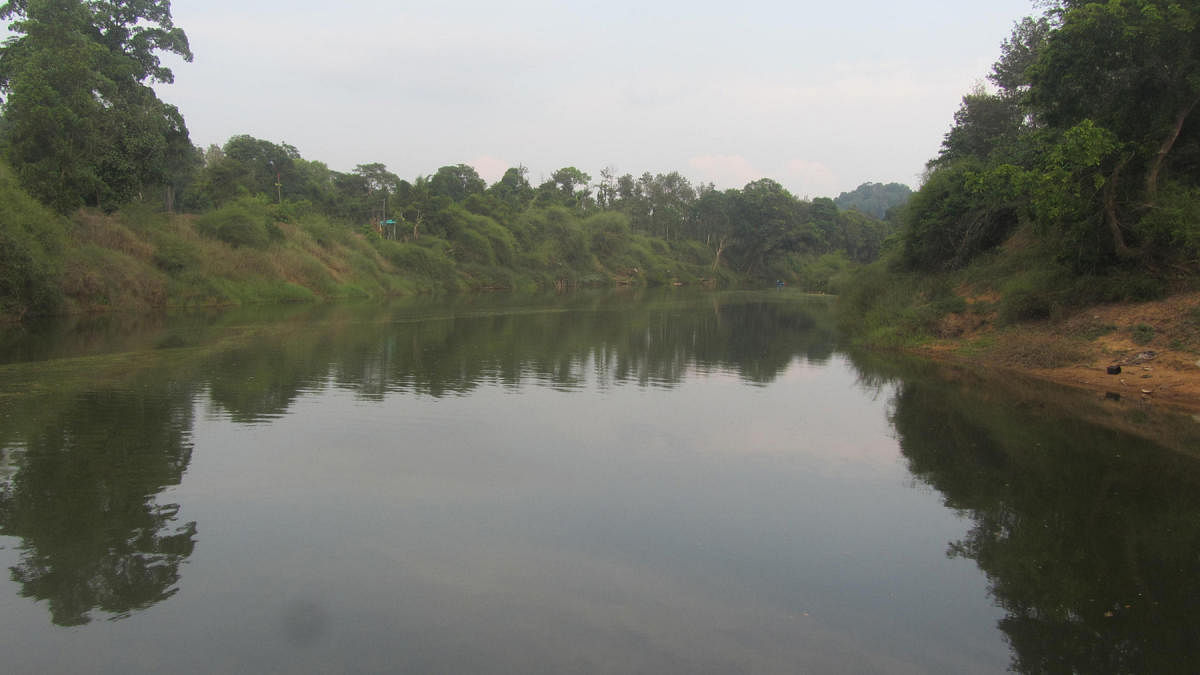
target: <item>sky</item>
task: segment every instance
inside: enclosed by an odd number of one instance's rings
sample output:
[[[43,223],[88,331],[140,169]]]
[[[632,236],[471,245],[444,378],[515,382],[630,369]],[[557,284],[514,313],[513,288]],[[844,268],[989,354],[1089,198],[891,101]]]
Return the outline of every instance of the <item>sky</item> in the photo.
[[[836,196],[865,182],[900,182],[916,187],[926,161],[935,155],[963,95],[985,79],[1015,21],[1037,11],[1030,0],[995,0],[985,3],[920,0],[837,2],[772,1],[554,2],[533,0],[429,2],[270,0],[173,0],[173,20],[188,34],[195,61],[167,58],[175,73],[175,84],[157,86],[160,98],[181,108],[195,145],[220,144],[239,133],[295,146],[306,159],[322,161],[339,172],[377,161],[409,181],[446,165],[468,163],[491,183],[510,166],[526,166],[535,185],[563,166],[575,166],[597,179],[606,167],[618,175],[677,171],[694,182],[736,189],[758,178],[773,178],[799,197]]]

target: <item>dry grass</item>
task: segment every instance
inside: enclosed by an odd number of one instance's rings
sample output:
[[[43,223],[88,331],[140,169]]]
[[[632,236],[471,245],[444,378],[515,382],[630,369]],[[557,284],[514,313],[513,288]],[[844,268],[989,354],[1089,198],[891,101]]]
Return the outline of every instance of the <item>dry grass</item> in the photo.
[[[119,252],[142,261],[150,261],[154,252],[154,247],[115,219],[91,212],[82,211],[75,217],[75,226],[70,235],[80,245],[91,245]]]
[[[1009,366],[1033,369],[1059,368],[1078,364],[1087,361],[1089,357],[1088,351],[1077,341],[1043,333],[1027,333],[1019,331],[1009,331],[998,336],[995,342],[988,351],[989,357]]]

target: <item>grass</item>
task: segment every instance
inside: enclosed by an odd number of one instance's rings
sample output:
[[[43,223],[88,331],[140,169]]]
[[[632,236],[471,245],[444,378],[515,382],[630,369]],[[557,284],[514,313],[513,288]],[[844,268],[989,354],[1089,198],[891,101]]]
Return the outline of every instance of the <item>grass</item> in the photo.
[[[1040,335],[1018,334],[1009,332],[999,337],[993,346],[988,350],[991,356],[1005,364],[1019,367],[1045,369],[1062,367],[1077,364],[1086,358],[1086,351],[1077,341],[1048,335]]]
[[[1109,324],[1091,324],[1080,333],[1082,338],[1088,341],[1094,341],[1117,330],[1117,326]]]

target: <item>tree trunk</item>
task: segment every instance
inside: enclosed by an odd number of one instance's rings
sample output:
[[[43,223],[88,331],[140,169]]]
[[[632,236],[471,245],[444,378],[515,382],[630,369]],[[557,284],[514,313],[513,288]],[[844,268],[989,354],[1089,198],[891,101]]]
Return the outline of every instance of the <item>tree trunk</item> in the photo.
[[[1184,123],[1196,106],[1200,101],[1200,96],[1194,99],[1179,112],[1172,128],[1160,147],[1152,163],[1146,179],[1146,188],[1147,202],[1152,206],[1157,196],[1158,179],[1163,163],[1181,133]]]
[[[711,269],[715,272],[719,267],[721,260],[721,256],[726,246],[726,238],[722,237],[719,241],[716,248],[714,261]]]
[[[1129,248],[1125,241],[1116,207],[1116,194],[1121,172],[1131,156],[1127,156],[1118,163],[1103,190],[1103,204],[1105,221],[1109,229],[1117,255],[1122,258],[1136,257],[1136,252]]]

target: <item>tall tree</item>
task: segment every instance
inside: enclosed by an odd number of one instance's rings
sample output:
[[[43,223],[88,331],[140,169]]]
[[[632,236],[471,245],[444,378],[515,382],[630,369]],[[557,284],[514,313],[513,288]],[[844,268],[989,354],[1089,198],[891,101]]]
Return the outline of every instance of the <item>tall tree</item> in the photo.
[[[498,200],[514,213],[523,210],[535,197],[534,189],[527,179],[528,170],[523,166],[508,168],[501,178],[488,189],[487,193]]]
[[[1141,168],[1144,197],[1152,203],[1168,158],[1200,102],[1200,9],[1193,3],[1181,3],[1174,0],[1115,0],[1105,3],[1065,2],[1054,12],[1061,25],[1049,35],[1036,63],[1031,68],[1031,100],[1040,115],[1051,125],[1065,130],[1089,119],[1115,134],[1130,150],[1129,160],[1118,162],[1109,179],[1115,182],[1125,166]]]
[[[173,81],[172,71],[162,65],[158,53],[165,51],[192,60],[185,33],[172,24],[169,0],[90,1],[74,0],[12,0],[0,5],[0,19],[12,20],[8,28],[13,34],[0,47],[0,92],[4,97],[0,130],[7,157],[24,185],[37,197],[63,211],[82,205],[114,206],[139,195],[143,189],[170,183],[174,153],[192,153],[183,120],[177,109],[160,101],[148,84]]]
[[[482,194],[486,188],[486,183],[472,166],[461,164],[450,166],[443,166],[430,178],[429,187],[433,195],[447,198],[455,202],[462,202],[471,194]]]
[[[954,115],[954,125],[944,137],[938,157],[930,163],[934,166],[944,165],[967,157],[975,157],[986,161],[994,154],[1011,154],[1023,128],[1024,115],[1015,97],[989,93],[981,87],[963,97],[959,110]]]

